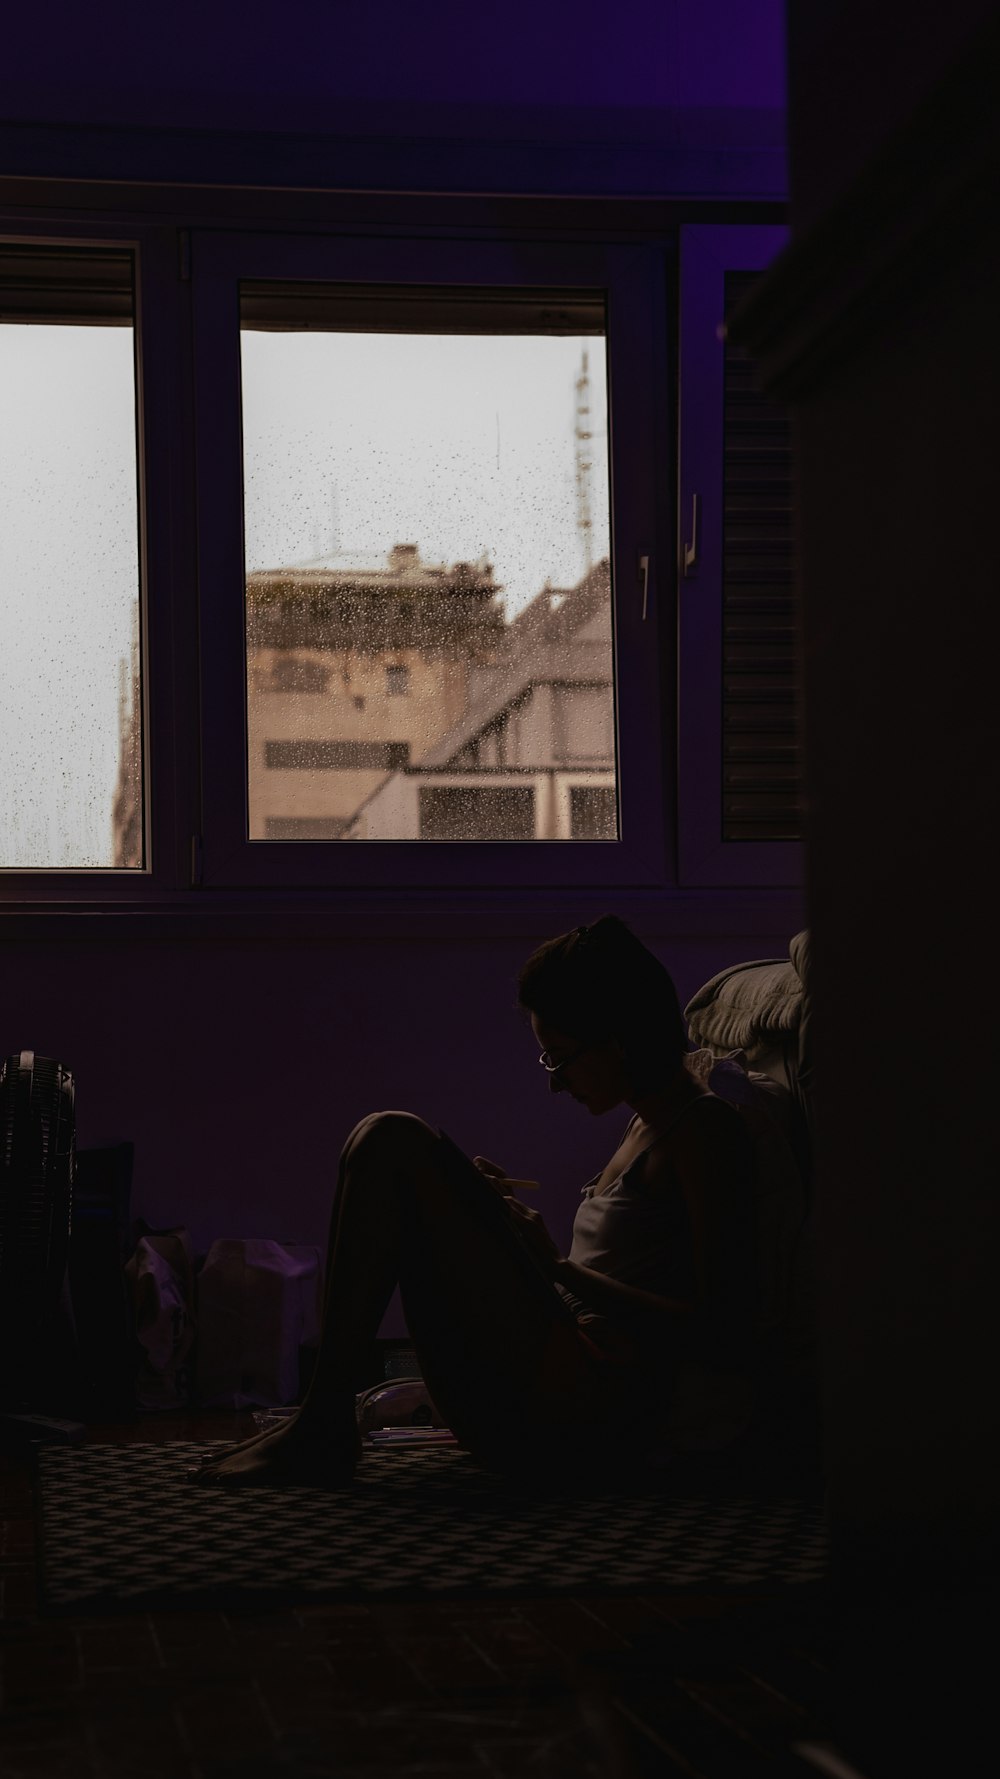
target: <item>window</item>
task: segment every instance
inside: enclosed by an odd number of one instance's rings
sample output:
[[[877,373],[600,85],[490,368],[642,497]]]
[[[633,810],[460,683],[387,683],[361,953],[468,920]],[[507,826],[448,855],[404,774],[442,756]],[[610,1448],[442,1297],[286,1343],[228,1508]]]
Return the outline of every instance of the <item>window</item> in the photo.
[[[418,834],[420,838],[462,841],[475,841],[488,834],[500,839],[530,840],[535,837],[535,794],[532,785],[489,787],[468,784],[464,786],[440,785],[419,788]]]
[[[787,420],[755,387],[752,366],[719,337],[719,323],[783,241],[781,229],[702,226],[640,237],[633,218],[620,232],[474,233],[419,224],[391,232],[195,229],[188,239],[152,216],[125,239],[100,215],[71,243],[0,241],[0,586],[2,731],[0,857],[6,891],[44,899],[182,897],[194,883],[211,889],[606,888],[796,885],[800,871],[795,629],[790,563],[790,453]],[[679,254],[679,381],[674,404],[670,270]],[[676,456],[668,431],[675,404],[681,418]]]
[[[328,691],[333,674],[332,669],[320,660],[300,656],[291,651],[273,650],[267,666],[256,664],[255,690],[260,691],[318,695]]]
[[[304,793],[267,775],[277,766],[326,770],[308,794],[334,821],[335,839],[492,841],[577,838],[573,826],[533,821],[528,792],[493,788],[472,796],[463,784],[470,767],[488,776],[496,769],[479,737],[503,732],[505,767],[555,773],[557,795],[562,764],[593,770],[613,789],[616,777],[604,305],[564,293],[555,319],[525,294],[255,281],[242,283],[241,371],[245,534],[249,839],[274,839]],[[320,679],[355,678],[374,692],[318,706],[311,695]],[[371,782],[361,768],[435,775],[433,792]],[[279,705],[263,695],[277,681],[296,696]],[[442,773],[455,773],[454,796],[447,796]],[[604,837],[617,837],[617,811]]]
[[[406,766],[409,758],[408,743],[359,741],[301,740],[266,740],[264,751],[265,768],[271,770],[330,771],[387,771]]]
[[[193,242],[201,583],[204,717],[204,876],[210,884],[495,883],[662,882],[667,841],[660,749],[662,668],[658,647],[658,445],[646,343],[654,343],[661,265],[647,248],[432,240],[404,242],[206,234]],[[639,559],[654,563],[643,597]]]
[[[586,785],[571,785],[570,793],[571,832],[574,838],[608,838],[613,833],[614,815],[613,794],[611,789]]]
[[[140,869],[144,862],[142,694],[132,270],[131,254],[13,245],[0,248],[0,629],[0,711],[0,866],[9,869]]]
[[[265,833],[268,838],[293,841],[340,838],[345,823],[335,817],[267,817],[265,823]]]

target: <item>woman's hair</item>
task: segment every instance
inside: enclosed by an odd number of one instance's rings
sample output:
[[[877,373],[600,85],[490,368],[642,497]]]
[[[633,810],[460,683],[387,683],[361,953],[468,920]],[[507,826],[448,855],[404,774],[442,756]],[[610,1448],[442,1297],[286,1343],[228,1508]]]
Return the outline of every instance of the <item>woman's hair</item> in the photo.
[[[686,1032],[673,980],[665,967],[618,916],[605,915],[589,926],[582,926],[544,943],[523,965],[518,978],[518,1005],[548,1024],[578,1039],[600,1042],[616,1039],[622,1048],[628,1073],[637,1087],[674,1075],[687,1049]]]

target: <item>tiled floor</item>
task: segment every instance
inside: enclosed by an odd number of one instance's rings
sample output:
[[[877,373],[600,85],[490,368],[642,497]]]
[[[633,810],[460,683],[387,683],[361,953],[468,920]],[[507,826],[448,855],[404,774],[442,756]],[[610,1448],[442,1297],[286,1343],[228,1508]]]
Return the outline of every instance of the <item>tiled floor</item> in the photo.
[[[0,1458],[1,1779],[230,1779],[315,1779],[420,1775],[428,1779],[642,1779],[647,1773],[728,1779],[754,1774],[776,1779],[853,1779],[838,1729],[837,1634],[828,1601],[805,1589],[781,1596],[669,1596],[508,1602],[486,1597],[416,1604],[318,1605],[260,1613],[192,1612],[43,1620],[36,1609],[31,1486],[24,1460]],[[90,1428],[93,1440],[237,1437],[250,1428],[247,1415],[145,1417],[128,1425]],[[903,1779],[902,1769],[864,1766],[864,1779]]]

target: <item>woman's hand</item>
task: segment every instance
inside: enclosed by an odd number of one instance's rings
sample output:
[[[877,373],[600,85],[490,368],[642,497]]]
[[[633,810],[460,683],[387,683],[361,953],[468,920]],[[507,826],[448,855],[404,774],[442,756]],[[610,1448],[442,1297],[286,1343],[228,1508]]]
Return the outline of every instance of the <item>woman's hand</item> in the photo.
[[[484,1177],[504,1198],[509,1198],[514,1189],[539,1190],[539,1182],[534,1180],[510,1177],[499,1165],[482,1156],[474,1156],[473,1163]]]
[[[477,1155],[473,1157],[473,1164],[488,1182],[503,1196],[509,1196],[509,1190],[505,1184],[508,1177],[504,1169],[494,1162],[485,1157]]]

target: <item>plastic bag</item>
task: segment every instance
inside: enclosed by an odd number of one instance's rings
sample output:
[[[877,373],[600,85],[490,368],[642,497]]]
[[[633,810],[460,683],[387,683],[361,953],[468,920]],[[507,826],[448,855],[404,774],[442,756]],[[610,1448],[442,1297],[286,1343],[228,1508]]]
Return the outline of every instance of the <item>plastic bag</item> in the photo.
[[[131,1293],[136,1338],[139,1349],[135,1386],[137,1407],[150,1410],[169,1410],[187,1404],[191,1396],[193,1352],[196,1334],[193,1250],[187,1230],[180,1227],[168,1231],[146,1230],[124,1270]]]

